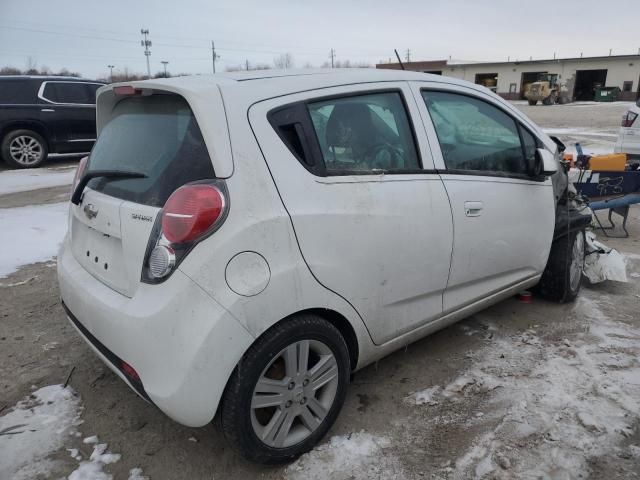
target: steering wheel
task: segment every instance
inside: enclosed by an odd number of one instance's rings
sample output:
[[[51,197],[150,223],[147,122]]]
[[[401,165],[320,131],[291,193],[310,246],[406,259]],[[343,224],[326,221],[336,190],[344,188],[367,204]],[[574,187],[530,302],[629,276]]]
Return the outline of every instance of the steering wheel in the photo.
[[[379,168],[383,170],[388,170],[398,168],[399,162],[402,158],[400,152],[395,147],[385,142],[376,144],[368,148],[365,153],[365,157],[373,159],[372,164],[373,168]],[[381,165],[382,161],[377,158],[382,152],[386,152],[389,156],[389,165]]]

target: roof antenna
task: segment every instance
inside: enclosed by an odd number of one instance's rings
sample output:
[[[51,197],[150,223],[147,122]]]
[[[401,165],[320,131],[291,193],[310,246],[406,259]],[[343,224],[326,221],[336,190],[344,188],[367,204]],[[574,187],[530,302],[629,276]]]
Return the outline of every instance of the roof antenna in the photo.
[[[394,49],[395,54],[402,70],[405,70],[405,68],[401,59],[398,53],[397,49]]]

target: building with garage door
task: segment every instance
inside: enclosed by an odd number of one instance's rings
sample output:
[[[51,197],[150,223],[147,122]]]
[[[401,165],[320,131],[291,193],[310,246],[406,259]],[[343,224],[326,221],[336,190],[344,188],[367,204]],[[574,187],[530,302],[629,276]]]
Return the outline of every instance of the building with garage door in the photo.
[[[423,62],[404,63],[405,69],[433,73],[434,70],[444,75],[466,80],[483,85],[505,98],[513,100],[525,98],[524,93],[530,83],[535,82],[541,74],[557,74],[560,82],[564,84],[573,100],[593,100],[597,87],[618,87],[622,91],[619,100],[635,100],[640,97],[640,55],[614,55],[602,57],[586,57],[543,60],[534,60],[481,63],[454,63],[443,60]],[[399,63],[386,63],[376,65],[377,68],[400,69]]]

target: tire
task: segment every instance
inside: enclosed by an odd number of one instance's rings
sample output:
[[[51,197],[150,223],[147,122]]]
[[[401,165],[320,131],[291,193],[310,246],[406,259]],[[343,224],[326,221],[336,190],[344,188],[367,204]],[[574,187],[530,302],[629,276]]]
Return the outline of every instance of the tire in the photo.
[[[555,102],[556,98],[554,94],[551,94],[542,101],[543,104],[546,105],[551,105],[555,104]]]
[[[41,135],[31,130],[23,129],[10,131],[4,138],[2,142],[1,149],[2,157],[7,164],[15,168],[34,168],[39,166],[46,160],[48,153],[48,148],[47,143]]]
[[[528,104],[531,106],[535,106],[537,104],[537,100],[528,100]]]
[[[571,232],[566,236],[560,238],[553,243],[547,265],[538,286],[539,293],[546,299],[562,303],[572,302],[578,295],[580,288],[585,255],[585,237],[584,230]]]
[[[287,463],[313,448],[323,437],[334,423],[344,402],[351,370],[348,348],[344,339],[336,327],[319,316],[302,313],[271,328],[251,346],[237,366],[228,383],[221,403],[218,422],[227,441],[248,460],[265,464],[276,464]],[[308,352],[306,366],[297,368],[298,360],[288,366],[286,357],[299,359],[305,350]]]

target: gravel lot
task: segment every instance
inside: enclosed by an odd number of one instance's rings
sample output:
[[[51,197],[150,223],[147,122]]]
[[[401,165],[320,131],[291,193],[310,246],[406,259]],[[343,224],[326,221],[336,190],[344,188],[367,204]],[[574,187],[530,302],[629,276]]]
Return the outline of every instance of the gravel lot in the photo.
[[[107,473],[115,478],[192,479],[303,478],[359,479],[576,478],[638,478],[640,467],[640,321],[640,208],[632,209],[631,238],[606,240],[628,256],[629,283],[585,284],[576,304],[554,305],[537,298],[529,305],[510,299],[400,351],[355,374],[342,414],[322,445],[287,468],[263,467],[246,463],[231,452],[213,425],[197,430],[180,426],[140,399],[94,356],[66,319],[59,303],[53,260],[27,265],[0,280],[0,415],[0,478],[59,478],[73,473],[79,478],[97,478]],[[549,107],[516,105],[548,131],[556,131],[567,144],[579,141],[591,149],[612,147],[621,116],[628,104],[576,104]],[[61,202],[68,196],[67,187],[56,187],[0,195],[0,215],[5,209]],[[57,402],[69,409],[55,417],[67,421],[51,435],[59,435],[38,455],[34,454],[26,470],[16,459],[35,443],[44,444],[37,427],[52,416],[45,409]],[[0,238],[6,252],[19,237],[5,230]],[[65,382],[73,368],[69,390],[40,389]],[[95,472],[95,476],[80,477],[77,470]],[[14,406],[34,391],[30,402]]]

